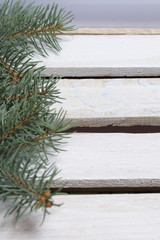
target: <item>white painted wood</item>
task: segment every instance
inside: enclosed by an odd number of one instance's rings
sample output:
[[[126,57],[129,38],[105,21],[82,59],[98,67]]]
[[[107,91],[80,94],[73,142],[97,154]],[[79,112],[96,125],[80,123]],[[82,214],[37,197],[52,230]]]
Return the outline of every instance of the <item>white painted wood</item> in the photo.
[[[88,126],[97,127],[111,125],[123,126],[140,125],[160,125],[160,78],[133,78],[131,79],[64,79],[60,80],[57,86],[61,91],[61,96],[66,100],[62,100],[62,104],[56,104],[57,108],[63,107],[67,112],[67,117],[72,119],[76,122],[77,120],[77,126]]]
[[[147,178],[140,178],[138,179],[95,179],[89,179],[91,180],[86,179],[74,180],[73,179],[67,180],[69,179],[63,180],[61,179],[54,182],[52,186],[53,191],[54,190],[63,186],[63,192],[65,192],[75,194],[75,193],[82,194],[97,194],[120,193],[159,193],[160,185],[160,179],[156,178],[149,179]]]
[[[4,220],[2,217],[5,211],[4,205],[1,203],[0,212],[0,219],[1,239],[6,240],[26,240],[30,239],[37,240],[79,240],[131,240],[160,240],[160,194],[129,194],[131,195],[123,194],[116,195],[72,195],[55,197],[55,203],[65,203],[60,208],[56,207],[50,209],[51,214],[47,216],[46,220],[43,226],[39,227],[40,222],[42,215],[39,213],[30,217],[16,226],[14,226],[13,215]]]
[[[49,55],[45,58],[37,55],[34,59],[43,61],[42,65],[43,63],[46,67],[45,75],[50,76],[51,74],[65,76],[160,76],[160,35],[137,35],[139,36],[123,35],[120,36],[116,35],[103,35],[99,36],[91,35],[77,35],[75,36],[59,36],[63,39],[60,43],[63,50],[59,53],[55,54],[55,52],[51,50],[48,51]]]
[[[74,31],[68,32],[67,33],[67,34],[76,35],[160,35],[160,29],[152,28],[118,28],[79,28]]]
[[[66,180],[114,180],[126,179],[126,184],[128,180],[136,179],[142,179],[142,181],[139,181],[141,186],[143,186],[143,179],[148,179],[148,186],[152,186],[152,182],[150,179],[160,179],[160,133],[144,134],[111,133],[74,133],[65,145],[61,146],[67,151],[49,156],[49,160],[51,163],[55,162],[57,166],[61,171],[58,176]],[[126,186],[124,181],[120,184]],[[133,180],[133,184],[137,182]],[[128,187],[131,183],[129,181]]]

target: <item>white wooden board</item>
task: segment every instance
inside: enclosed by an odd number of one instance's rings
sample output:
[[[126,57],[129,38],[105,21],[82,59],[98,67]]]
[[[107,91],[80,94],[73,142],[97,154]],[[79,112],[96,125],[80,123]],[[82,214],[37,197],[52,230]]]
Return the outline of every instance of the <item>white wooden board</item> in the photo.
[[[46,68],[45,75],[50,76],[51,74],[65,76],[160,76],[160,35],[99,35],[77,35],[73,36],[59,36],[63,39],[60,43],[63,50],[59,53],[55,53],[54,51],[50,50],[48,51],[49,55],[45,58],[37,55],[35,58],[42,61]]]
[[[67,34],[76,35],[160,35],[160,29],[156,28],[79,28],[74,31],[67,32]]]
[[[13,215],[5,219],[2,218],[5,211],[3,203],[0,208],[0,219],[1,239],[6,240],[27,240],[31,239],[36,240],[88,240],[140,240],[144,239],[147,240],[160,240],[160,194],[149,194],[129,195],[125,194],[123,195],[86,195],[76,196],[78,195],[55,197],[56,203],[65,203],[59,208],[57,207],[50,209],[51,214],[47,216],[45,223],[41,228],[39,226],[42,215],[40,213],[30,217],[16,226],[14,226]]]
[[[160,133],[144,134],[109,133],[74,133],[68,141],[63,147],[66,151],[53,155],[49,156],[50,163],[55,162],[58,167],[61,171],[58,176],[65,180],[70,180],[70,187],[75,187],[75,185],[81,187],[93,187],[96,181],[96,186],[101,187],[113,186],[124,187],[145,187],[160,186]],[[80,180],[80,183],[73,181],[75,180]],[[56,188],[56,185],[52,186]]]
[[[97,127],[110,125],[119,126],[144,125],[160,125],[160,78],[135,78],[127,79],[123,78],[119,79],[113,78],[115,79],[64,79],[60,80],[57,87],[61,90],[61,97],[65,98],[60,105],[56,105],[58,108],[63,107],[67,112],[67,117],[72,119],[76,122],[77,120],[77,126],[84,126]]]

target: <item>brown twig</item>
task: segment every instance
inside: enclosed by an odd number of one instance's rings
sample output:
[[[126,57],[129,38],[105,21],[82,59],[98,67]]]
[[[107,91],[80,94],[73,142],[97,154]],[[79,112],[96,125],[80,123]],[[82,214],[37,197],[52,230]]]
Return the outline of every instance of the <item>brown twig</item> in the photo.
[[[51,128],[48,132],[41,136],[31,141],[34,142],[39,142],[37,141],[41,140],[49,135],[53,130]],[[24,146],[28,146],[29,144],[30,143],[27,143],[23,144],[20,148],[21,150]],[[16,150],[19,148],[17,147],[15,150]]]
[[[45,207],[49,207],[48,208],[53,206],[53,203],[47,199],[50,197],[51,193],[51,191],[50,190],[46,192],[44,192],[43,196],[42,194],[38,194],[34,191],[29,188],[28,185],[23,183],[18,177],[14,177],[13,175],[9,173],[9,176],[15,181],[19,183],[17,184],[19,184],[24,188],[28,190],[29,192],[34,194],[38,200],[40,202],[37,205],[37,207],[41,207],[43,203],[45,203]]]
[[[30,114],[31,115],[23,120],[12,129],[11,130],[9,133],[5,134],[6,135],[2,138],[0,140],[3,140],[10,136],[13,132],[17,131],[18,128],[22,126],[23,126],[24,123],[30,119],[31,119],[34,114],[35,113],[39,110],[37,109],[36,109]],[[0,155],[1,157],[1,153]]]
[[[35,34],[39,33],[38,34],[49,30],[61,28],[63,25],[61,24],[57,25],[52,25],[51,27],[47,27],[41,30],[40,29],[32,30],[23,34],[19,33],[12,35],[7,36],[6,39],[13,38],[19,36],[23,36],[28,35]]]
[[[49,197],[51,196],[51,192],[50,190],[45,192],[42,194],[38,194],[37,192],[30,189],[27,184],[25,184],[17,177],[13,176],[13,174],[7,172],[0,168],[0,171],[4,173],[5,174],[9,175],[11,179],[15,181],[19,184],[24,188],[28,190],[28,192],[29,192],[35,195],[35,198],[40,202],[37,205],[37,207],[41,207],[44,202],[45,206],[45,207],[49,208],[53,206],[53,202],[49,201]]]
[[[33,114],[32,115],[26,118],[17,125],[16,126],[15,128],[11,129],[10,133],[8,133],[1,139],[0,140],[6,139],[8,137],[20,127],[24,125],[23,124],[27,121],[32,118]]]
[[[13,98],[9,97],[11,98],[8,98],[8,100],[12,100],[13,101],[17,100],[21,100],[25,98],[25,95],[21,96],[20,96]],[[45,91],[41,91],[36,94],[40,95],[44,95],[48,93],[48,92],[46,89]],[[32,93],[26,98],[29,98],[35,95]],[[23,92],[24,94],[24,90],[23,88]]]
[[[23,74],[17,75],[18,74],[14,73],[14,70],[7,64],[6,63],[4,60],[0,59],[0,63],[2,63],[2,66],[9,72],[10,76],[14,78],[15,79],[10,82],[11,83],[17,82],[19,84],[21,80],[21,79],[23,76]]]

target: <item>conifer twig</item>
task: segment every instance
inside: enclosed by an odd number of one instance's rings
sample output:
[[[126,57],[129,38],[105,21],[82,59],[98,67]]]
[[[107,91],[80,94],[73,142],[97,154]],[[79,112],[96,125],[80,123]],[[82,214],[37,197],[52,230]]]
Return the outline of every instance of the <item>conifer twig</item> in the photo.
[[[57,51],[61,50],[56,33],[70,31],[75,28],[69,24],[74,20],[71,12],[67,13],[62,9],[58,9],[58,5],[54,4],[50,7],[35,6],[31,3],[24,7],[24,3],[19,0],[15,1],[6,0],[0,7],[0,72],[0,200],[12,199],[12,201],[7,210],[6,215],[16,212],[16,221],[26,216],[39,209],[42,209],[45,217],[48,208],[56,205],[51,197],[58,194],[60,190],[52,192],[50,188],[58,173],[58,171],[55,165],[48,166],[47,146],[51,147],[56,152],[61,150],[59,146],[62,139],[69,136],[67,130],[71,128],[71,122],[65,119],[65,114],[63,110],[56,111],[54,107],[55,103],[60,102],[59,90],[55,88],[58,78],[49,77],[49,79],[45,78],[43,71],[46,67],[38,67],[36,62],[31,60],[36,50],[42,55],[47,55],[46,46]]]

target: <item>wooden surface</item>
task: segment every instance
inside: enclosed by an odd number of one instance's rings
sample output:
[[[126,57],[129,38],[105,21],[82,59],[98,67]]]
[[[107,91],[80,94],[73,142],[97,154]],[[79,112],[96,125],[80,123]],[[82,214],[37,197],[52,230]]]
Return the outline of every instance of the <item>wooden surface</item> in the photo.
[[[52,188],[53,191],[63,186],[63,192],[71,194],[103,194],[130,193],[160,193],[160,179],[158,178],[151,179],[147,178],[146,179],[142,178],[138,178],[139,179],[89,179],[91,180],[85,179],[76,180],[70,179],[62,180],[58,180],[53,183]]]
[[[67,117],[71,119],[78,123],[75,125],[82,127],[82,126],[97,127],[112,125],[117,126],[148,125],[160,125],[160,78],[136,78],[124,79],[126,78],[119,79],[113,78],[115,79],[64,79],[60,80],[57,86],[61,92],[61,96],[66,99],[61,101],[63,104],[57,104],[57,108],[63,107],[67,112]]]
[[[148,28],[150,29],[142,28],[81,28],[77,29],[75,31],[67,32],[67,34],[76,35],[160,35],[160,29],[154,29]]]
[[[50,209],[51,213],[47,218],[43,226],[38,228],[42,217],[41,213],[32,216],[14,226],[14,214],[3,220],[3,215],[6,211],[4,203],[0,205],[0,227],[2,240],[42,240],[70,240],[74,239],[83,240],[143,240],[160,240],[160,234],[160,187],[160,133],[133,134],[121,133],[74,133],[66,144],[61,147],[67,151],[53,154],[49,156],[49,162],[54,163],[62,170],[58,176],[62,178],[52,184],[52,190],[65,183],[64,192],[67,188],[71,195],[54,197],[56,203],[65,203],[60,208],[54,207]],[[77,126],[86,127],[124,126],[145,125],[160,126],[160,70],[160,30],[156,30],[122,29],[116,30],[108,29],[77,30],[74,36],[61,36],[61,45],[63,50],[60,54],[49,50],[49,57],[43,58],[37,55],[35,59],[43,61],[41,65],[46,65],[46,77],[52,74],[67,77],[69,79],[62,79],[57,86],[62,91],[61,96],[66,99],[61,106],[68,111],[68,117],[78,122]],[[148,191],[153,194],[134,194]],[[123,192],[123,194],[114,194],[118,192]]]
[[[149,186],[156,183],[156,179],[159,179],[160,173],[160,133],[142,134],[111,133],[74,133],[68,141],[62,148],[68,151],[49,156],[50,163],[55,162],[58,167],[61,171],[58,176],[65,180],[81,180],[81,185],[84,181],[85,188],[86,186],[87,180],[107,180],[101,183],[102,188],[106,182],[108,185],[112,183],[121,186],[124,184],[130,186],[132,178],[133,179],[133,183],[143,187],[145,184],[147,187],[147,181]],[[150,181],[155,178],[155,182]],[[144,185],[143,179],[146,179]],[[96,186],[98,186],[98,181],[97,182]],[[124,179],[124,181],[120,180]]]
[[[160,240],[160,194],[122,194],[116,195],[81,195],[61,196],[55,197],[55,203],[65,203],[59,208],[57,207],[50,209],[51,214],[47,216],[47,218],[44,224],[40,229],[39,225],[42,217],[40,213],[32,216],[15,226],[13,216],[4,220],[0,219],[1,239],[6,240],[14,239],[15,240],[26,240],[30,239],[37,240],[63,240],[100,240],[139,240],[143,239],[148,240]],[[6,209],[1,204],[1,209],[0,213],[2,217]]]
[[[94,76],[101,77],[109,77],[144,76],[160,76],[160,35],[119,35],[121,36],[115,35],[76,35],[74,36],[60,36],[62,39],[60,43],[63,51],[55,54],[55,52],[50,50],[48,51],[49,55],[45,58],[38,55],[34,58],[37,60],[43,61],[42,65],[46,65],[45,75],[50,76],[51,74],[63,76],[94,77]]]

